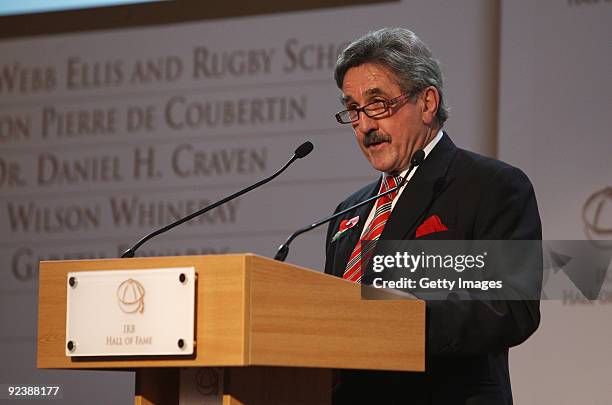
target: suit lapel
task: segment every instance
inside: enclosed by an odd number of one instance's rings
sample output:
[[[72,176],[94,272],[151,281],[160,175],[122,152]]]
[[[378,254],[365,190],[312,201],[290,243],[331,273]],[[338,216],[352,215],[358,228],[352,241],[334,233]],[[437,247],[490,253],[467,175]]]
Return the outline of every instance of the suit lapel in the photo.
[[[338,244],[337,249],[337,262],[342,264],[341,269],[338,265],[335,269],[337,273],[335,276],[342,277],[347,263],[363,231],[364,225],[372,208],[373,208],[375,201],[358,208],[354,211],[347,214],[346,218],[352,218],[359,215],[359,220],[358,224],[349,230],[347,235],[334,242]],[[349,206],[357,203],[373,196],[378,192],[380,185],[380,178],[378,181],[371,184],[369,189],[363,198],[353,201]]]
[[[380,239],[393,240],[412,239],[417,227],[435,199],[454,179],[448,175],[449,167],[457,151],[456,147],[445,133],[441,139],[415,173],[406,186],[395,206],[383,231]]]

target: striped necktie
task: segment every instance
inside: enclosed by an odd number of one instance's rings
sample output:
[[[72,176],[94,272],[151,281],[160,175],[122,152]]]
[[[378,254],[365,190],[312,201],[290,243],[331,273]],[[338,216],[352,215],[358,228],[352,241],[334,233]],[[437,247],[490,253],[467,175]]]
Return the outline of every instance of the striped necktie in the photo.
[[[375,212],[373,218],[352,252],[343,275],[343,278],[357,283],[361,283],[362,272],[361,265],[363,256],[363,262],[366,262],[372,252],[375,243],[368,243],[362,244],[362,241],[373,241],[378,240],[391,213],[393,199],[394,199],[398,192],[397,190],[377,199]],[[397,186],[401,180],[401,177],[385,176],[381,185],[380,192],[381,194]],[[364,251],[362,253],[362,247],[364,247]]]

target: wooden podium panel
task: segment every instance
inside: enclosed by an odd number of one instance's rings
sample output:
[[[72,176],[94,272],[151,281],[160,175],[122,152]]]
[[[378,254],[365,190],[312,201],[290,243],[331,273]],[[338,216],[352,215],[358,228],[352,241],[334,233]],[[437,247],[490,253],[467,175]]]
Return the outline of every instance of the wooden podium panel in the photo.
[[[39,314],[37,367],[42,368],[124,368],[147,367],[229,366],[246,366],[248,335],[245,322],[247,318],[246,291],[245,286],[246,272],[244,255],[228,255],[226,256],[190,256],[151,258],[51,261],[40,263],[39,286]],[[163,268],[195,266],[198,279],[196,294],[196,356],[188,357],[165,357],[143,356],[123,357],[70,358],[65,355],[66,295],[67,272],[75,271],[118,270]]]
[[[251,308],[250,315],[250,364],[261,365],[278,365],[300,367],[342,368],[384,370],[424,371],[424,348],[425,302],[417,300],[362,300],[360,286],[352,282],[317,272],[292,266],[292,271],[285,271],[286,264],[256,256],[251,256],[250,289]]]
[[[326,274],[250,254],[60,261],[40,262],[37,367],[42,368],[83,369],[137,369],[135,404],[155,404],[178,403],[178,367],[224,367],[223,404],[283,404],[287,403],[328,404],[331,397],[331,369],[357,369],[411,371],[425,371],[425,302],[418,300],[362,300],[359,285]],[[195,354],[190,356],[129,356],[69,357],[65,355],[67,292],[67,273],[78,271],[156,269],[172,267],[194,267],[197,274],[195,322]],[[390,294],[380,290],[379,295]]]
[[[264,366],[275,366],[424,371],[425,319],[425,303],[418,300],[362,300],[359,285],[325,274],[250,254],[221,255],[40,262],[38,354],[38,368],[124,368],[147,367]],[[65,357],[66,301],[67,272],[74,271],[118,270],[177,267],[194,266],[198,277],[196,292],[196,355],[188,357],[158,357],[152,356],[73,358]]]

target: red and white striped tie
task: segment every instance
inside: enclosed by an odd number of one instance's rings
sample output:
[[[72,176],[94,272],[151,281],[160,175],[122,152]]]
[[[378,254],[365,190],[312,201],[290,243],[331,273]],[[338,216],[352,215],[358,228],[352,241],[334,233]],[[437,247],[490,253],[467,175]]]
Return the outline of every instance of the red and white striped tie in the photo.
[[[361,284],[362,272],[361,266],[362,262],[366,262],[372,252],[375,243],[366,243],[363,253],[361,240],[368,241],[373,241],[378,240],[391,213],[392,204],[393,200],[397,194],[397,190],[377,199],[374,217],[361,238],[357,243],[350,257],[342,278]],[[383,193],[397,186],[401,180],[401,177],[384,176],[379,193]]]

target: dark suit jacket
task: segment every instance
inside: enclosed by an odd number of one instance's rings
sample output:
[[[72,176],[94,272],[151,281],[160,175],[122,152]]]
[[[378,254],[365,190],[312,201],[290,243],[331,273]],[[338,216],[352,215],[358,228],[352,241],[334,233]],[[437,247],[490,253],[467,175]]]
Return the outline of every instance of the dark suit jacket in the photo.
[[[427,301],[426,350],[426,373],[343,371],[334,395],[334,404],[381,403],[447,405],[482,405],[512,404],[508,365],[508,348],[520,344],[538,328],[540,317],[538,301],[461,301],[450,296],[448,300]],[[502,162],[457,148],[446,134],[441,139],[407,184],[391,214],[380,239],[393,240],[414,239],[417,227],[431,215],[437,215],[449,230],[426,235],[430,239],[471,240],[541,240],[541,225],[534,192],[531,183],[523,172]],[[349,257],[362,232],[364,224],[374,203],[354,211],[330,224],[328,228],[325,272],[341,277]],[[377,194],[380,180],[354,193],[337,207],[339,211]],[[332,243],[331,239],[338,229],[341,220],[358,216],[360,222]],[[541,283],[541,273],[532,275],[535,283]]]

